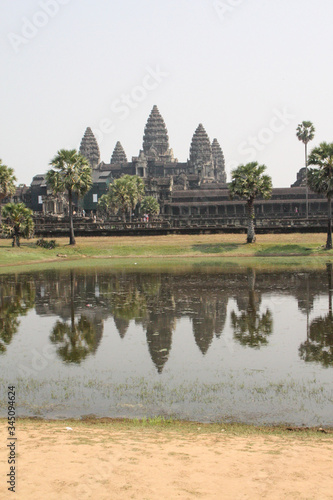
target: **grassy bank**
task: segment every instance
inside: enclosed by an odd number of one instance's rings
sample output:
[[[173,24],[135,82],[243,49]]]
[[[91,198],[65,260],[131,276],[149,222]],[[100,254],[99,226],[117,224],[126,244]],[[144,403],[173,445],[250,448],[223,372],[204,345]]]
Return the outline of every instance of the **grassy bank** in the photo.
[[[230,436],[273,435],[295,438],[296,435],[300,440],[311,438],[318,440],[327,440],[331,441],[333,437],[333,429],[287,427],[285,426],[259,426],[234,423],[205,423],[165,419],[162,417],[157,417],[148,419],[127,419],[93,418],[88,417],[81,420],[76,419],[58,420],[48,420],[32,418],[22,418],[17,420],[16,424],[17,430],[33,428],[37,433],[39,428],[59,428],[60,423],[62,428],[69,427],[84,431],[84,429],[107,430],[113,431],[126,430],[140,431],[140,433],[150,429],[154,429],[164,432],[169,432],[178,433],[182,435],[191,434],[213,434],[222,432]],[[5,419],[0,419],[1,423],[5,425]]]
[[[146,268],[161,267],[173,265],[183,266],[201,263],[208,266],[215,265],[219,266],[229,261],[231,265],[249,265],[272,266],[294,265],[298,267],[302,265],[311,266],[321,265],[327,261],[333,260],[333,250],[327,251],[324,246],[326,236],[322,234],[297,234],[259,235],[256,243],[250,245],[245,243],[245,236],[241,234],[183,235],[132,237],[77,237],[77,244],[74,248],[68,245],[68,238],[56,238],[56,248],[51,250],[41,248],[36,245],[36,240],[22,241],[21,248],[11,248],[11,240],[0,240],[0,272],[13,271],[17,268],[39,269],[48,267],[65,267],[108,266],[118,268],[131,267]]]

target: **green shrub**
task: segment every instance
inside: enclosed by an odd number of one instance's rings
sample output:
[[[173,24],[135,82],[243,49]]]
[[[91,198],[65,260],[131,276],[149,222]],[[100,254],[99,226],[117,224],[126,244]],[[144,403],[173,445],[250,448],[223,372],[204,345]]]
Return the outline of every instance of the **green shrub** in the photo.
[[[43,248],[50,249],[54,249],[56,246],[56,242],[55,240],[51,240],[49,241],[42,238],[40,239],[38,239],[36,243],[37,245]]]

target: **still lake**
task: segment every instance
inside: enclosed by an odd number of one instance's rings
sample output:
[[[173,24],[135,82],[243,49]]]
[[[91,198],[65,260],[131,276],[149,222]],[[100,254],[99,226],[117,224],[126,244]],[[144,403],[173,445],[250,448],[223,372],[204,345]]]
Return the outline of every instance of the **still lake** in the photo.
[[[6,396],[8,384],[16,386],[17,416],[39,416],[47,418],[81,417],[87,415],[136,418],[157,416],[212,422],[220,421],[265,424],[281,424],[316,426],[333,426],[333,349],[332,268],[329,264],[320,270],[265,272],[249,268],[232,271],[226,267],[210,267],[194,266],[185,270],[159,273],[117,271],[96,269],[36,272],[0,275],[0,313],[1,417],[7,416]]]

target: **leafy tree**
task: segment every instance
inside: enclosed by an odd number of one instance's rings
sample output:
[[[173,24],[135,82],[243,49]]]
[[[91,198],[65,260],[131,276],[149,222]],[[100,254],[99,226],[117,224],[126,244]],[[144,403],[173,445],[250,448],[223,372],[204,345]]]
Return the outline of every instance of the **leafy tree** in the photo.
[[[305,157],[306,179],[306,216],[308,219],[308,186],[307,175],[308,171],[307,166],[308,168],[307,153],[307,145],[312,139],[313,141],[315,129],[311,121],[304,121],[297,126],[296,133],[297,138],[302,141],[305,146]]]
[[[144,183],[142,178],[138,176],[128,176],[132,178],[130,182],[131,186],[130,191],[131,207],[131,211],[132,213],[135,209],[138,203],[140,203],[145,193]]]
[[[75,245],[75,241],[73,219],[73,194],[79,196],[83,196],[92,188],[92,171],[88,159],[87,159],[74,149],[75,150],[69,150],[61,149],[50,163],[53,168],[48,171],[46,177],[46,181],[54,193],[67,193],[69,204],[70,241],[69,245]]]
[[[333,193],[333,143],[322,142],[319,146],[314,148],[310,153],[308,161],[309,165],[314,165],[318,168],[309,168],[307,177],[310,188],[315,192],[324,195],[328,201],[328,223],[327,234],[326,249],[332,249],[332,214],[331,201]]]
[[[109,185],[109,192],[107,195],[103,195],[100,200],[99,206],[105,210],[112,210],[115,212],[121,211],[125,223],[126,220],[126,215],[128,212],[131,221],[131,215],[136,206],[141,200],[144,195],[144,184],[142,178],[136,176],[124,175]]]
[[[5,236],[13,238],[12,246],[15,247],[15,246],[20,247],[20,237],[29,238],[33,235],[34,225],[32,216],[33,212],[24,205],[24,203],[20,203],[16,204],[12,203],[7,203],[2,209],[2,230]]]
[[[15,192],[15,181],[17,180],[15,176],[14,175],[14,171],[12,168],[8,167],[2,163],[2,161],[0,158],[0,201],[6,197],[14,194]]]
[[[265,199],[269,199],[272,191],[272,181],[270,176],[262,174],[266,169],[266,165],[259,165],[256,161],[245,165],[239,165],[236,169],[231,172],[232,180],[229,186],[229,195],[231,199],[238,197],[245,199],[247,202],[248,224],[247,239],[247,243],[251,243],[255,242],[254,217],[254,201],[259,195]]]
[[[143,200],[141,204],[141,212],[145,213],[151,216],[151,215],[155,215],[159,214],[160,210],[160,206],[157,200],[152,196],[148,196],[143,199]]]
[[[98,201],[98,214],[102,216],[106,216],[112,213],[112,208],[110,205],[109,193],[101,196]]]

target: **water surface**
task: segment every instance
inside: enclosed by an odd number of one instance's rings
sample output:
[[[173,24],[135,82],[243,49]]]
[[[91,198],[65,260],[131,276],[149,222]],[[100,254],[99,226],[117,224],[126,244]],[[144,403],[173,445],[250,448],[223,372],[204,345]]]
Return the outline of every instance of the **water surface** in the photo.
[[[113,417],[149,417],[160,415],[167,417],[205,421],[236,421],[248,423],[307,425],[333,425],[332,392],[333,365],[332,271],[329,265],[320,271],[296,272],[259,272],[249,268],[234,274],[223,268],[208,270],[198,268],[185,272],[142,273],[84,270],[36,272],[0,276],[1,293],[0,334],[1,392],[1,415],[6,416],[6,386],[16,385],[19,416],[36,415],[51,418],[78,417],[89,414]]]

